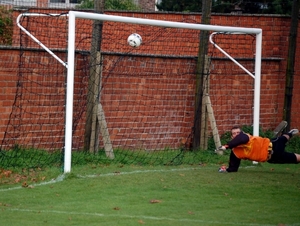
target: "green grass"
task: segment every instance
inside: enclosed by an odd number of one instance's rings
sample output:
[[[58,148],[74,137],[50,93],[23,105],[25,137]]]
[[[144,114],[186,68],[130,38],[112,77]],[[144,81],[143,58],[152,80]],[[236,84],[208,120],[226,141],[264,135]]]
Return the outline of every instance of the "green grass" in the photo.
[[[300,165],[272,165],[267,163],[248,166],[245,162],[238,173],[218,173],[218,164],[199,164],[174,166],[150,166],[113,164],[101,165],[80,165],[73,167],[71,174],[66,174],[64,179],[60,181],[51,181],[50,178],[36,184],[32,183],[27,187],[22,187],[18,184],[12,185],[7,184],[0,187],[0,225],[26,226],[43,225],[132,225],[198,225],[212,226],[217,225],[247,225],[256,226],[300,225]]]
[[[300,165],[274,165],[266,163],[255,165],[250,161],[242,161],[239,173],[218,173],[218,167],[223,164],[227,164],[230,152],[226,151],[224,155],[216,155],[210,147],[208,151],[167,150],[154,152],[141,151],[137,152],[114,150],[116,158],[112,160],[107,159],[103,151],[96,154],[82,152],[72,152],[72,172],[62,175],[62,152],[48,153],[37,150],[25,150],[17,149],[7,152],[0,152],[0,225],[26,226],[43,225],[121,225],[163,225],[191,225],[218,226],[222,225],[277,226],[300,226]],[[286,150],[299,152],[300,137],[295,137],[289,143]]]

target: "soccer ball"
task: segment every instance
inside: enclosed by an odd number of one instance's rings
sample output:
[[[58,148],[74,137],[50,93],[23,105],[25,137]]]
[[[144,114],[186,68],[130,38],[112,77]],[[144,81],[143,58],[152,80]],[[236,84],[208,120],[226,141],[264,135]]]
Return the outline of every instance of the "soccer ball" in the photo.
[[[128,44],[133,47],[138,47],[140,46],[142,42],[142,38],[139,34],[135,33],[134,33],[130,35],[129,36],[127,40]]]

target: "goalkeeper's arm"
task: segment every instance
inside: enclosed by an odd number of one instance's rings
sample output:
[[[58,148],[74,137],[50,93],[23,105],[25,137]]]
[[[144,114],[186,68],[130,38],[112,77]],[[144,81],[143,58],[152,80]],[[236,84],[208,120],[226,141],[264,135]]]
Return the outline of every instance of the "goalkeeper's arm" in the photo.
[[[231,149],[238,146],[242,144],[244,144],[248,143],[250,138],[248,137],[250,136],[242,132],[233,139],[226,144],[219,147],[218,148],[217,150],[223,151],[227,149]]]

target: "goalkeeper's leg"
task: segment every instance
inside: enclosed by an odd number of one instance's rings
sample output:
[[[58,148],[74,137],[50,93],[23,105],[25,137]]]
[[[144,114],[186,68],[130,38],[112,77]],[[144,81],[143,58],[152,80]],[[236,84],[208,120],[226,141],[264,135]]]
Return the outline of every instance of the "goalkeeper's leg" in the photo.
[[[285,121],[284,121],[280,122],[280,123],[275,129],[273,132],[274,132],[274,137],[276,137],[280,136],[284,129],[287,127],[288,123]]]
[[[234,151],[231,151],[229,161],[229,167],[227,168],[227,172],[237,172],[240,165],[241,159],[237,158],[233,152]]]

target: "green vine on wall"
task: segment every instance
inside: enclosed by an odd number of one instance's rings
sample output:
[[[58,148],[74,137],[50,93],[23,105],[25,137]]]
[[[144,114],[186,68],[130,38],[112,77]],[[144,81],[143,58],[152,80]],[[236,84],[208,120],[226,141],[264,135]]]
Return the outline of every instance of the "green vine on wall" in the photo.
[[[0,6],[0,45],[10,45],[12,44],[13,28],[13,21],[12,10],[9,10],[4,7],[5,6]]]

